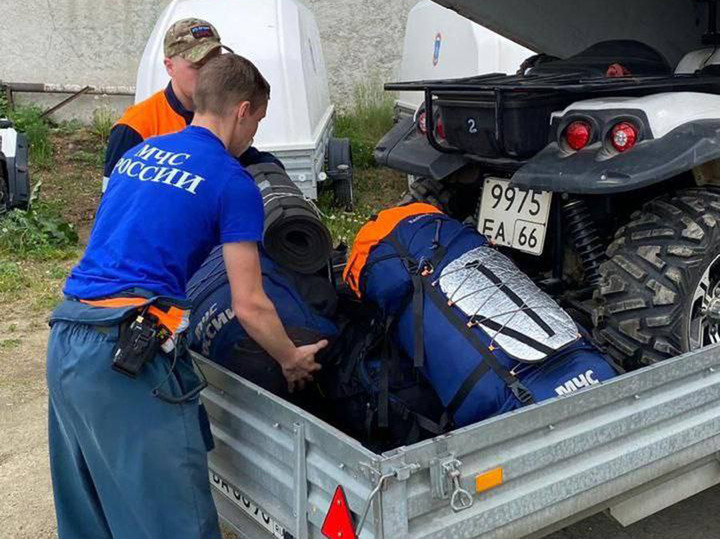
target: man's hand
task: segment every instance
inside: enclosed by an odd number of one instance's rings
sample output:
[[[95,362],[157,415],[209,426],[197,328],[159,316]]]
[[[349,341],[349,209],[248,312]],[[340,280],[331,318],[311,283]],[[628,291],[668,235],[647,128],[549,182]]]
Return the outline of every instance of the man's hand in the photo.
[[[322,367],[315,362],[315,354],[328,345],[328,340],[322,340],[314,344],[296,347],[287,334],[272,303],[263,290],[262,276],[257,244],[249,242],[224,243],[223,254],[231,289],[234,314],[249,336],[274,358],[281,367],[290,392],[296,388],[303,389],[306,382],[312,381],[312,374]]]
[[[327,340],[322,340],[316,343],[295,348],[295,353],[291,360],[281,364],[283,374],[288,382],[288,388],[291,393],[295,388],[303,390],[305,383],[313,380],[312,374],[321,369],[321,365],[315,362],[315,355],[329,344]]]

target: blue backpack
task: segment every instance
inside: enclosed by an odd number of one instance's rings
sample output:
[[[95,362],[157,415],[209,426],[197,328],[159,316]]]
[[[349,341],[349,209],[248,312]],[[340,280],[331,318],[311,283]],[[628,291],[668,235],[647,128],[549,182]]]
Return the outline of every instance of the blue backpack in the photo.
[[[385,317],[390,337],[426,377],[437,393],[455,426],[463,426],[524,405],[567,393],[605,381],[616,375],[615,366],[583,337],[571,317],[543,292],[506,257],[489,245],[485,237],[425,204],[413,204],[382,212],[359,232],[345,272],[345,280],[356,293],[377,305]]]
[[[259,349],[250,338],[232,313],[231,293],[222,253],[222,247],[213,250],[205,262],[188,283],[187,294],[192,303],[189,331],[190,347],[210,359],[231,368],[236,360],[239,352],[260,353]],[[264,290],[273,303],[286,330],[297,344],[309,344],[322,338],[335,336],[338,327],[327,317],[323,316],[301,293],[302,281],[312,281],[310,288],[323,291],[325,297],[319,298],[318,303],[325,302],[328,312],[332,310],[334,290],[331,284],[322,278],[313,276],[298,276],[275,263],[261,248],[260,259]]]

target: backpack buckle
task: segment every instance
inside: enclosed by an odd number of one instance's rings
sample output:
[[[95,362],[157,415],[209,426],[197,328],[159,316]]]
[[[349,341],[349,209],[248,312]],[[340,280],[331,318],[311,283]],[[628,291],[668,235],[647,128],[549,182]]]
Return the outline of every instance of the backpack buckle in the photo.
[[[517,379],[508,386],[512,392],[515,397],[524,405],[530,404],[534,401],[533,397],[529,390]]]

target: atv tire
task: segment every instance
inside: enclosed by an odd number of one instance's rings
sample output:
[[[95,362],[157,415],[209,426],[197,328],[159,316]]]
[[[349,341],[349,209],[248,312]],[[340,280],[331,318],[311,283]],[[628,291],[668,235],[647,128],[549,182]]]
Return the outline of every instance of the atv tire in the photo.
[[[402,205],[418,202],[423,202],[434,206],[448,215],[451,212],[450,203],[452,196],[451,190],[441,181],[425,177],[420,177],[410,184],[408,191],[400,201]]]
[[[602,279],[594,295],[598,303],[594,313],[595,335],[599,342],[607,346],[608,352],[629,371],[717,341],[717,320],[707,317],[707,302],[720,292],[720,191],[708,188],[684,190],[652,200],[631,216],[632,220],[617,232],[607,251],[608,260],[600,268]],[[693,321],[695,332],[690,328]]]

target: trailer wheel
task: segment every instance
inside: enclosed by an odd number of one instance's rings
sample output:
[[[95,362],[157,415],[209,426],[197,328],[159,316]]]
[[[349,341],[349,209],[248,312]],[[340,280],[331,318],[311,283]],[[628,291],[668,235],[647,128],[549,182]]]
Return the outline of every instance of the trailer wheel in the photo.
[[[353,189],[353,177],[352,154],[350,142],[348,138],[331,138],[328,143],[327,152],[327,174],[332,183],[335,206],[341,207],[347,211],[352,211],[354,202]]]
[[[697,349],[720,341],[719,325],[720,321],[720,189],[685,189],[672,195],[662,196],[644,205],[642,210],[633,214],[631,222],[618,230],[607,251],[608,259],[600,268],[602,278],[595,295],[598,304],[594,314],[595,334],[601,344],[606,344],[609,353],[629,370],[660,361],[681,353]]]

